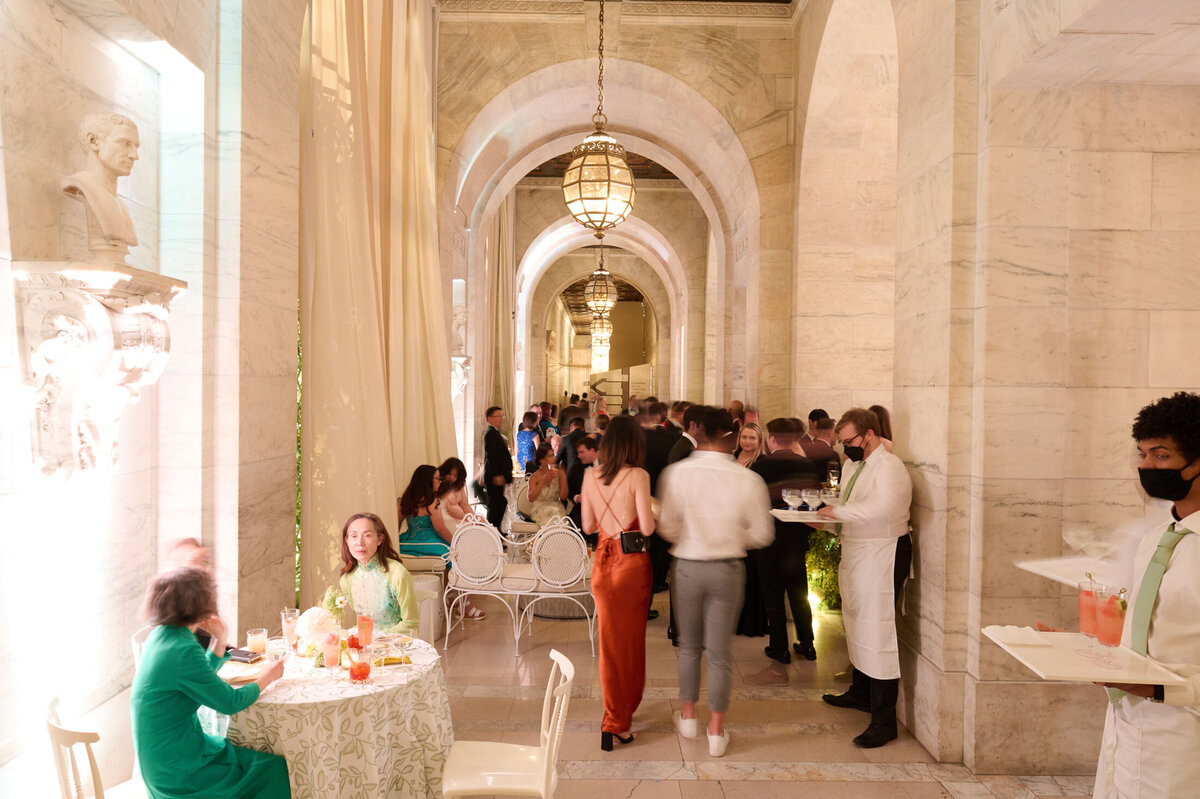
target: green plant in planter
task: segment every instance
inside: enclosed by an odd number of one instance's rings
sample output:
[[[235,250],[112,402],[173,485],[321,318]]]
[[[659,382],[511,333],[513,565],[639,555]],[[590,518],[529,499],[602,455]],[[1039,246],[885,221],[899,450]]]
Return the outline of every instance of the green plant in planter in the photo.
[[[841,603],[838,576],[841,552],[839,535],[819,530],[813,530],[810,534],[806,563],[808,572],[809,589],[820,597],[820,610],[841,610]]]

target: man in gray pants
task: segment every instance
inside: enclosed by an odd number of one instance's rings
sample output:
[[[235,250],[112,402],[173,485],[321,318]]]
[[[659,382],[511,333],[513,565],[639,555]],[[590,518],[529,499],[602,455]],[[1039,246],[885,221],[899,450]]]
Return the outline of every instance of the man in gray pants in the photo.
[[[732,417],[726,409],[708,409],[701,420],[706,436],[693,455],[666,468],[659,481],[662,510],[658,532],[670,543],[674,562],[670,582],[680,650],[678,664],[682,710],[674,715],[676,730],[686,738],[698,737],[699,723],[695,712],[699,694],[700,656],[703,649],[708,666],[708,699],[710,718],[707,728],[710,756],[724,756],[730,738],[723,725],[730,698],[732,663],[732,640],[744,595],[746,550],[765,547],[775,538],[767,487],[761,477],[733,461]]]

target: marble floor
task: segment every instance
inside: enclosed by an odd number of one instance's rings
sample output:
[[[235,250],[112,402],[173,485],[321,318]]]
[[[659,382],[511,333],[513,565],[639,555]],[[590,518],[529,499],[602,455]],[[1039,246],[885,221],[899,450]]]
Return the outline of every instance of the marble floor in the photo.
[[[602,708],[597,662],[590,653],[585,622],[538,620],[532,636],[523,638],[516,658],[507,614],[492,600],[479,601],[489,618],[454,632],[443,660],[457,739],[536,744],[542,697],[550,667],[548,652],[554,647],[572,659],[577,671],[559,762],[559,799],[621,797],[636,799],[776,799],[856,799],[1023,799],[1091,796],[1091,777],[974,776],[962,765],[938,764],[906,729],[897,740],[877,750],[859,750],[850,740],[866,727],[867,716],[857,711],[834,708],[820,701],[821,693],[845,690],[835,677],[848,663],[839,614],[819,614],[816,623],[817,662],[793,661],[788,687],[760,688],[745,684],[744,676],[758,671],[767,663],[762,651],[766,638],[736,637],[734,690],[727,723],[732,739],[725,758],[710,758],[705,739],[685,740],[674,732],[671,713],[678,708],[676,651],[666,638],[666,593],[654,597],[661,617],[649,623],[647,650],[648,685],[634,724],[638,739],[607,754],[598,748]],[[708,719],[702,691],[700,718]]]

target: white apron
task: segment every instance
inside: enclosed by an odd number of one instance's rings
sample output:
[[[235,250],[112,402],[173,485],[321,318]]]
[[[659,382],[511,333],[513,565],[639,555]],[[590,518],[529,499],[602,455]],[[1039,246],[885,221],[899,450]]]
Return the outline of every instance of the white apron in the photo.
[[[854,667],[875,679],[898,679],[900,675],[897,637],[894,613],[894,568],[897,538],[873,539],[842,537],[839,578],[843,617],[849,658]]]
[[[1200,718],[1181,707],[1170,706],[1135,697],[1127,696],[1108,706],[1093,799],[1193,799],[1200,795]],[[1119,760],[1115,755],[1118,744],[1121,754]]]

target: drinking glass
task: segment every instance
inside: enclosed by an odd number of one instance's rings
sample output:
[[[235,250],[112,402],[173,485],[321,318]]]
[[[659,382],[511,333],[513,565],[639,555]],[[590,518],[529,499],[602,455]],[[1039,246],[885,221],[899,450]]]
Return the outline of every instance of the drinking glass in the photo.
[[[837,497],[836,491],[829,489],[822,489],[819,493],[819,498],[822,503],[826,505],[834,505]]]
[[[801,496],[809,511],[815,511],[819,495],[818,490],[806,489],[801,492]]]
[[[783,489],[780,496],[791,511],[795,511],[802,501],[801,492],[795,489]]]
[[[363,614],[357,614],[357,628],[356,633],[359,643],[364,647],[372,644],[373,634],[373,617]]]
[[[1078,596],[1080,627],[1080,632],[1088,637],[1088,647],[1084,650],[1079,650],[1080,654],[1092,659],[1096,657],[1095,645],[1097,618],[1096,591],[1107,591],[1107,586],[1090,581],[1078,583]]]
[[[372,645],[363,645],[359,649],[349,649],[350,667],[349,672],[350,682],[354,684],[366,684],[370,680],[371,664],[377,653],[376,647]]]
[[[831,488],[836,490],[839,486],[840,476],[840,466],[834,458],[828,462],[827,471],[828,482]]]
[[[1096,591],[1096,637],[1099,642],[1106,647],[1116,647],[1120,646],[1127,606],[1127,602],[1123,596],[1123,592],[1114,592],[1110,590]]]
[[[298,637],[296,633],[296,627],[300,613],[297,608],[286,608],[281,611],[282,634],[285,640],[293,650],[296,648]]]
[[[247,630],[247,641],[246,648],[250,651],[265,654],[267,642],[267,630],[264,628],[256,628]]]
[[[341,644],[340,639],[336,634],[332,633],[327,635],[326,639],[322,643],[322,649],[325,667],[328,669],[334,669],[339,665]]]
[[[268,639],[266,646],[266,654],[271,661],[277,661],[286,659],[291,652],[291,645],[284,637],[275,637]]]

